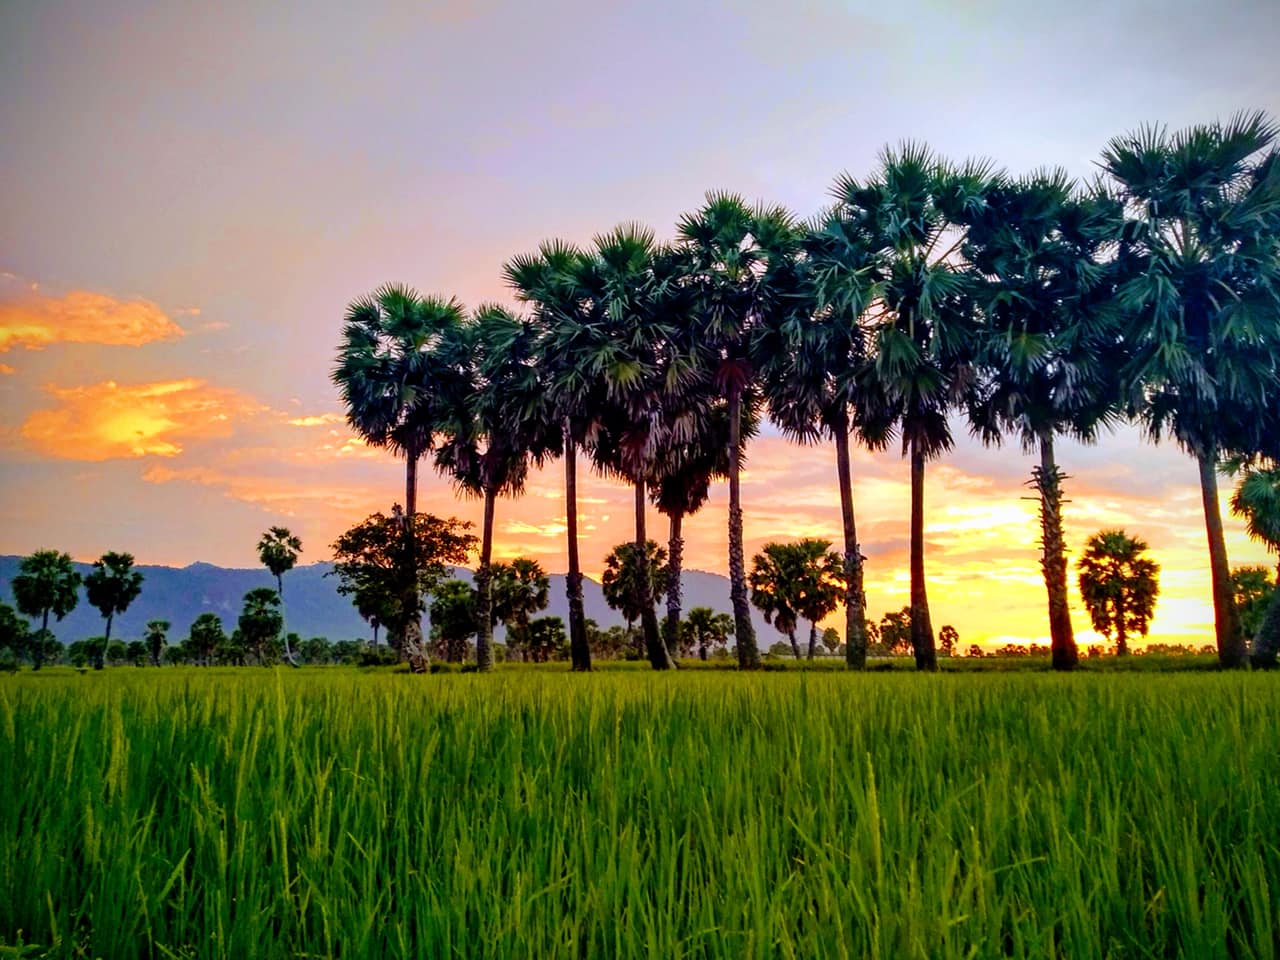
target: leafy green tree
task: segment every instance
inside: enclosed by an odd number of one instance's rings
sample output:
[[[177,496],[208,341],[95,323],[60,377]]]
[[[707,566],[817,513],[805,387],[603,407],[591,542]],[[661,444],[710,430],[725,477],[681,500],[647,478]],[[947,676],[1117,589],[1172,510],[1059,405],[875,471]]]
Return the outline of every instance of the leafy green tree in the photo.
[[[16,665],[17,661],[31,655],[34,663],[34,652],[31,648],[33,638],[29,623],[12,607],[0,601],[0,651],[7,651]]]
[[[189,629],[187,644],[188,652],[192,659],[201,665],[207,666],[214,662],[229,641],[220,618],[212,612],[200,613]]]
[[[731,615],[717,612],[710,607],[699,606],[691,609],[681,626],[680,643],[682,656],[690,656],[695,649],[701,661],[706,661],[711,650],[725,646],[734,631],[734,621]]]
[[[98,648],[101,650],[105,649],[105,660],[115,667],[124,663],[128,660],[128,646],[120,639],[106,641]]]
[[[841,637],[838,630],[832,627],[827,627],[822,634],[822,643],[827,649],[830,655],[835,655],[839,653],[839,649],[842,643]]]
[[[518,654],[521,659],[528,659],[527,632],[531,616],[546,608],[549,600],[549,577],[538,562],[529,558],[519,557],[507,563],[493,565],[491,619],[505,625],[508,656]]]
[[[145,665],[148,659],[148,653],[147,644],[141,640],[134,640],[127,643],[125,657],[126,662],[135,667],[141,667]]]
[[[20,561],[19,572],[13,579],[11,587],[18,610],[25,616],[41,618],[40,634],[47,633],[50,613],[59,622],[75,608],[79,598],[80,574],[74,570],[70,555],[52,550],[40,550]],[[32,647],[33,670],[40,669],[44,659],[42,643]]]
[[[1079,588],[1095,630],[1115,641],[1117,656],[1128,655],[1128,639],[1133,633],[1146,636],[1158,594],[1159,565],[1144,555],[1149,546],[1142,539],[1127,536],[1123,530],[1105,530],[1091,537],[1077,563],[1079,574]]]
[[[1241,113],[1224,122],[1198,126],[1171,135],[1163,128],[1149,127],[1113,139],[1103,152],[1102,167],[1122,192],[1129,211],[1123,243],[1132,255],[1117,296],[1133,355],[1125,374],[1138,387],[1142,420],[1153,439],[1169,435],[1198,461],[1209,551],[1219,660],[1224,667],[1245,667],[1248,653],[1232,596],[1229,567],[1218,498],[1217,463],[1230,453],[1252,454],[1254,422],[1273,408],[1280,389],[1274,345],[1280,341],[1280,258],[1276,256],[1280,178],[1276,174],[1276,126],[1261,113]]]
[[[99,670],[104,666],[102,653],[108,652],[112,623],[115,614],[123,614],[140,593],[144,579],[141,573],[133,569],[135,559],[129,553],[107,552],[93,564],[93,569],[85,578],[86,595],[90,604],[96,607],[105,620],[104,643],[93,667]]]
[[[677,227],[677,253],[685,259],[683,285],[690,297],[688,341],[697,345],[699,361],[726,401],[729,430],[729,504],[728,517],[729,573],[739,667],[748,669],[760,666],[760,657],[750,613],[744,543],[740,479],[743,456],[743,407],[757,402],[753,393],[757,375],[752,356],[753,341],[787,294],[794,291],[794,263],[801,235],[789,213],[778,207],[749,207],[739,195],[712,192],[698,211],[682,216]]]
[[[479,561],[474,580],[478,604],[477,667],[481,672],[492,668],[493,591],[491,562],[496,501],[499,496],[520,496],[531,467],[545,464],[562,446],[561,426],[548,396],[545,367],[539,354],[539,332],[536,324],[496,305],[482,306],[469,324],[458,331],[464,342],[462,352],[469,357],[469,375],[447,405],[442,441],[436,451],[436,467],[449,476],[463,493],[482,497],[484,506]]]
[[[450,578],[441,583],[436,590],[430,607],[431,635],[437,646],[437,655],[452,663],[460,663],[465,660],[469,643],[478,632],[479,627],[476,597],[472,587],[460,580]]]
[[[1260,629],[1268,607],[1276,594],[1276,585],[1268,568],[1259,564],[1234,568],[1231,574],[1234,600],[1239,613],[1246,638],[1253,639]]]
[[[954,626],[947,624],[942,627],[939,632],[939,644],[941,654],[946,657],[951,657],[956,655],[959,648],[959,636],[958,632]]]
[[[899,611],[886,613],[881,619],[877,627],[878,644],[887,655],[903,655],[914,652],[911,623],[912,607],[906,606]]]
[[[248,591],[244,596],[242,611],[238,619],[239,640],[261,665],[267,665],[274,657],[284,620],[279,610],[280,597],[278,592],[265,586]]]
[[[425,652],[421,647],[421,602],[415,598],[417,471],[419,459],[433,448],[434,438],[448,413],[441,406],[458,393],[455,381],[465,377],[465,365],[456,353],[440,346],[455,347],[460,339],[452,335],[464,320],[465,310],[456,300],[422,296],[410,287],[387,285],[348,306],[333,379],[341,392],[350,426],[371,446],[387,448],[406,459],[405,520],[398,526],[402,541],[399,609],[406,617],[398,626],[398,649],[416,673],[426,670]]]
[[[166,645],[167,633],[171,626],[168,620],[155,619],[150,621],[146,624],[145,637],[145,643],[151,663],[155,666],[160,666],[162,653]]]
[[[304,662],[313,665],[331,663],[334,658],[334,651],[333,646],[325,637],[315,636],[299,643],[299,650]]]
[[[1111,253],[1123,222],[1123,206],[1099,187],[1084,195],[1063,170],[1051,170],[999,184],[987,193],[986,202],[965,216],[967,231],[964,252],[974,274],[973,291],[984,317],[979,350],[984,386],[970,406],[970,421],[986,443],[999,443],[1006,431],[1016,435],[1024,451],[1039,450],[1040,460],[1030,483],[1040,496],[1041,564],[1046,587],[1053,668],[1072,670],[1079,660],[1068,606],[1068,567],[1061,512],[1063,475],[1055,458],[1054,440],[1063,434],[1088,442],[1119,418],[1121,390],[1116,376],[1123,356],[1123,338],[1118,335],[1109,309],[1118,261]]]
[[[282,622],[285,615],[282,580],[283,574],[294,567],[303,548],[301,540],[287,528],[273,525],[261,538],[257,547],[260,560],[277,581],[277,592],[280,597]],[[297,665],[289,640],[289,634],[285,633],[285,658],[293,667]]]
[[[647,540],[644,562],[638,560],[640,552],[632,541],[617,545],[606,558],[601,583],[604,598],[611,608],[619,611],[627,622],[627,628],[642,618],[646,603],[652,608],[656,597],[665,592],[667,575],[666,552],[654,540]]]
[[[910,564],[913,647],[918,670],[937,669],[935,639],[930,619],[924,568],[924,471],[926,461],[940,456],[954,445],[948,415],[964,397],[972,378],[976,316],[968,272],[955,255],[965,240],[964,217],[985,204],[987,195],[1000,180],[987,162],[970,161],[958,166],[937,157],[923,144],[909,143],[883,151],[879,172],[864,183],[843,175],[833,189],[840,215],[855,222],[873,238],[877,297],[863,321],[868,326],[875,363],[862,398],[867,422],[880,431],[895,423],[901,433],[904,455],[909,455],[911,482]]]
[[[530,621],[528,631],[528,646],[533,662],[546,662],[553,659],[563,659],[567,654],[568,639],[566,635],[562,618],[555,616],[543,616]]]
[[[468,531],[471,524],[453,518],[443,519],[430,514],[415,514],[411,567],[407,561],[402,519],[375,513],[342,534],[334,544],[334,573],[339,579],[338,593],[355,597],[358,607],[380,611],[381,621],[387,628],[393,645],[398,651],[403,641],[404,631],[420,621],[425,599],[449,573],[449,565],[465,564],[477,540]]]

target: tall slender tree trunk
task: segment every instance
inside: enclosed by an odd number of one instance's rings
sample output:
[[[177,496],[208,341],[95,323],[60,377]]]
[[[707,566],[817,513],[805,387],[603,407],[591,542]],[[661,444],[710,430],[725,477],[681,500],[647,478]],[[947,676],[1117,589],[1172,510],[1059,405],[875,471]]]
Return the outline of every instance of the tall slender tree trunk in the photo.
[[[477,669],[483,673],[493,669],[493,637],[491,571],[491,561],[496,494],[492,484],[486,484],[484,492],[484,509],[480,557],[475,579],[475,585],[478,597],[477,621],[478,627],[476,651]]]
[[[1235,605],[1218,496],[1216,450],[1208,450],[1198,456],[1203,506],[1205,517],[1211,569],[1212,589],[1215,613],[1215,629],[1220,665],[1225,668],[1242,668],[1248,666],[1248,650],[1238,612]]]
[[[94,667],[95,670],[102,670],[105,665],[106,654],[110,639],[113,615],[109,613],[105,619],[105,633],[102,644],[96,655]]]
[[[280,600],[282,624],[282,631],[286,660],[292,667],[297,668],[299,665],[292,651],[290,646],[282,583],[282,574],[277,574],[277,593]]]
[[[812,661],[815,656],[817,640],[817,623],[811,621],[808,647],[806,659]]]
[[[662,637],[657,618],[652,587],[652,577],[647,550],[646,513],[646,484],[643,478],[634,483],[635,501],[635,545],[639,596],[641,611],[641,627],[650,664],[656,670],[666,670],[672,668],[672,660]]]
[[[802,659],[802,653],[796,636],[796,632],[794,626],[786,633],[793,651],[794,658],[798,661]]]
[[[576,503],[576,444],[566,429],[565,450],[565,476],[568,570],[566,586],[569,616],[571,665],[574,671],[589,671],[591,667],[590,650],[586,635],[584,606],[578,544],[578,521]]]
[[[1126,657],[1129,652],[1127,641],[1126,616],[1123,593],[1115,601],[1117,636],[1116,653],[1117,657]]]
[[[44,658],[45,640],[48,630],[47,626],[49,615],[49,611],[47,608],[43,611],[41,632],[35,643],[32,655],[33,665],[33,671],[41,669]]]
[[[682,532],[683,510],[676,510],[671,513],[669,520],[669,538],[668,549],[669,559],[666,604],[666,619],[664,629],[664,642],[668,651],[679,650],[679,637],[682,606],[682,576],[683,542]]]
[[[762,664],[750,613],[746,581],[743,524],[740,487],[742,388],[735,383],[729,391],[728,411],[730,434],[729,510],[728,522],[729,564],[731,587],[731,600],[735,622],[735,633],[739,667],[743,669],[756,669]]]
[[[1061,482],[1064,477],[1056,465],[1052,432],[1041,437],[1040,446],[1041,463],[1032,480],[1040,495],[1042,538],[1042,571],[1047,590],[1052,666],[1054,670],[1072,670],[1078,665],[1079,655],[1073,632],[1068,601],[1068,573],[1061,514]]]
[[[910,446],[911,470],[910,572],[911,636],[917,670],[937,671],[936,645],[930,619],[925,578],[924,553],[924,478],[925,460],[917,442],[913,440]]]
[[[426,673],[429,662],[429,654],[423,639],[421,622],[422,614],[418,589],[415,526],[418,453],[415,447],[406,451],[406,487],[404,524],[406,569],[402,571],[402,619],[405,625],[400,638],[401,645],[400,658],[408,661],[412,673]]]
[[[867,639],[865,627],[865,600],[864,569],[857,539],[852,490],[849,428],[847,416],[843,416],[835,429],[838,480],[843,532],[846,628],[846,668],[858,670],[866,669]]]

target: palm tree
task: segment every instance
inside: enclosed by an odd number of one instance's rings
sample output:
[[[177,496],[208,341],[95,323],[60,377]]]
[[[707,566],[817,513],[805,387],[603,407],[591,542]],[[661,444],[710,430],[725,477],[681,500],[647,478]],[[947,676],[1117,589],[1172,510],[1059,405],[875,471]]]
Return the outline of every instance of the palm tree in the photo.
[[[157,619],[149,621],[146,625],[145,641],[147,651],[153,666],[160,666],[161,653],[166,645],[166,636],[171,624],[166,620]]]
[[[17,608],[25,616],[41,618],[41,628],[36,642],[32,643],[34,670],[40,669],[43,663],[45,643],[49,637],[48,620],[51,612],[59,622],[74,609],[79,599],[80,575],[74,568],[70,555],[53,550],[39,550],[20,562],[18,574],[13,578],[11,586]]]
[[[806,659],[812,660],[815,655],[818,637],[817,624],[834,612],[845,589],[845,562],[842,556],[830,550],[831,542],[823,539],[806,538],[790,546],[793,551],[797,585],[796,612],[811,623]]]
[[[1244,519],[1249,536],[1265,544],[1268,551],[1278,554],[1276,582],[1280,583],[1280,465],[1262,464],[1255,466],[1245,467],[1233,492],[1230,504],[1233,514]]]
[[[648,540],[641,556],[634,542],[628,541],[616,546],[606,558],[601,580],[602,593],[609,606],[623,614],[629,633],[634,622],[643,619],[645,607],[654,608],[656,597],[665,590],[668,574],[666,551],[653,540]]]
[[[475,578],[478,629],[476,646],[477,670],[492,670],[493,597],[491,565],[496,498],[522,494],[530,466],[542,466],[562,444],[560,425],[548,400],[538,352],[538,332],[534,324],[495,304],[481,307],[463,333],[462,354],[469,356],[470,374],[450,401],[435,459],[437,468],[451,476],[462,493],[483,497],[484,505],[480,556]]]
[[[734,621],[730,615],[716,612],[710,607],[698,606],[691,609],[686,620],[681,624],[680,643],[683,653],[689,653],[696,649],[701,660],[707,661],[709,648],[724,645],[734,630]]]
[[[85,578],[86,595],[91,605],[97,608],[105,620],[105,630],[102,644],[98,647],[94,665],[95,670],[103,670],[106,648],[110,642],[111,630],[114,615],[124,613],[141,591],[144,578],[141,572],[134,570],[134,557],[129,553],[107,552],[93,564],[93,569]]]
[[[852,488],[851,441],[855,438],[870,449],[882,449],[889,441],[888,425],[868,422],[863,402],[869,367],[867,332],[860,320],[877,295],[876,246],[864,224],[832,210],[809,225],[803,239],[803,255],[799,262],[801,295],[790,298],[791,309],[777,312],[755,345],[772,421],[790,438],[804,444],[828,439],[835,443],[843,536],[843,575],[846,618],[846,665],[852,669],[865,669],[867,648],[863,560],[858,543]]]
[[[1112,292],[1115,259],[1108,256],[1122,219],[1121,205],[1099,189],[1083,197],[1063,170],[1050,170],[997,186],[987,194],[987,203],[967,219],[966,258],[976,276],[975,293],[985,319],[980,355],[985,383],[979,397],[970,406],[970,422],[986,443],[999,443],[1005,430],[1016,434],[1024,451],[1039,449],[1040,462],[1030,483],[1040,495],[1042,566],[1048,600],[1052,664],[1058,670],[1071,670],[1079,663],[1067,596],[1067,562],[1061,512],[1063,479],[1054,454],[1055,436],[1066,434],[1089,443],[1119,416],[1119,387],[1116,380],[1118,340],[1105,305]]]
[[[1103,152],[1102,167],[1121,188],[1129,213],[1123,241],[1132,251],[1130,267],[1116,299],[1125,314],[1133,354],[1127,377],[1139,387],[1143,424],[1155,440],[1169,434],[1198,461],[1209,551],[1219,660],[1225,668],[1247,665],[1247,649],[1231,593],[1230,572],[1219,505],[1216,469],[1219,458],[1252,450],[1234,450],[1236,431],[1273,406],[1280,387],[1273,351],[1280,340],[1280,260],[1276,256],[1275,235],[1280,219],[1280,178],[1276,174],[1276,126],[1259,112],[1170,134],[1153,126],[1113,139]]]
[[[282,583],[283,574],[294,567],[303,548],[301,540],[287,528],[273,525],[261,538],[257,547],[259,558],[262,563],[277,580],[277,592],[280,598],[282,622],[285,616]],[[290,647],[287,632],[284,637],[286,659],[292,666],[297,667],[297,662]]]
[[[686,265],[683,286],[690,299],[688,342],[698,345],[699,354],[719,393],[727,400],[729,428],[729,503],[728,518],[729,570],[739,667],[754,668],[760,666],[760,656],[751,619],[747,588],[740,481],[743,446],[741,431],[744,405],[751,405],[756,374],[751,355],[752,342],[770,312],[777,310],[790,280],[799,234],[789,213],[778,207],[749,208],[739,195],[712,192],[697,212],[683,216],[679,222],[677,248]]]
[[[279,593],[263,586],[248,591],[243,598],[243,608],[238,620],[238,631],[244,643],[254,654],[261,665],[267,665],[271,657],[273,643],[278,637],[283,627],[283,618],[278,608],[281,602]]]
[[[767,623],[771,624],[789,640],[796,660],[802,659],[796,631],[800,617],[800,591],[798,559],[792,544],[768,543],[761,552],[753,557],[750,575],[751,601],[763,614]]]
[[[417,468],[420,457],[430,451],[442,416],[437,398],[449,395],[448,385],[460,376],[455,357],[440,357],[436,348],[464,321],[464,308],[455,300],[423,296],[408,286],[388,285],[348,305],[333,379],[346,406],[348,423],[367,444],[392,450],[406,459],[404,520],[406,564],[413,566],[413,518],[416,513]],[[421,642],[421,619],[419,614],[409,619],[399,646],[415,671],[425,670],[426,654]],[[414,575],[405,572],[406,593],[413,589]]]
[[[548,606],[549,578],[538,562],[529,558],[518,557],[507,563],[492,566],[491,590],[492,594],[491,620],[504,623],[507,633],[508,651],[520,650],[522,660],[528,657],[527,633],[531,617]]]
[[[838,213],[869,233],[875,248],[877,297],[867,316],[874,349],[874,373],[862,398],[872,423],[896,422],[901,429],[904,455],[911,457],[911,630],[917,668],[936,671],[936,645],[930,619],[924,571],[924,463],[951,449],[953,441],[947,415],[971,388],[974,315],[966,272],[957,256],[965,236],[963,220],[982,208],[987,194],[1000,180],[987,162],[971,161],[958,167],[933,155],[925,145],[909,143],[883,151],[880,171],[864,185],[844,174],[833,187]]]
[[[1134,632],[1146,636],[1158,593],[1159,565],[1144,555],[1149,546],[1139,538],[1127,536],[1123,530],[1109,530],[1100,532],[1089,539],[1078,562],[1080,591],[1095,629],[1109,638],[1115,637],[1117,656],[1128,655],[1127,637]]]
[[[579,354],[557,352],[554,346],[567,333],[584,326],[587,306],[580,282],[585,255],[567,242],[553,241],[542,244],[536,254],[518,256],[504,265],[503,275],[519,300],[532,305],[541,336],[537,352],[546,366],[547,398],[562,429],[565,472],[567,559],[566,591],[568,604],[570,653],[573,671],[588,671],[591,667],[590,649],[587,638],[578,537],[577,484],[577,451],[592,426],[589,413],[602,403],[601,384],[592,370],[578,365]]]

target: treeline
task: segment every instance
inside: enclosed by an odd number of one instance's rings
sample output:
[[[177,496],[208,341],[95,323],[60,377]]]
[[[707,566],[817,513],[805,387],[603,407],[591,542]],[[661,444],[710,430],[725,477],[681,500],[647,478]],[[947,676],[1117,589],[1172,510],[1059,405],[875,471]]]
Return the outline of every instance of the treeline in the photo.
[[[885,150],[870,177],[838,176],[828,208],[804,222],[785,209],[718,192],[680,220],[669,243],[643,225],[626,224],[600,234],[587,249],[554,239],[504,265],[503,274],[524,312],[487,304],[470,313],[457,301],[390,284],[348,306],[334,373],[352,427],[369,443],[406,459],[405,506],[390,519],[404,543],[396,606],[388,623],[395,645],[417,671],[427,666],[414,554],[418,468],[424,459],[484,504],[476,579],[477,667],[493,663],[492,558],[497,500],[521,494],[529,469],[559,457],[564,467],[569,655],[575,670],[591,665],[581,590],[577,498],[578,459],[634,488],[637,616],[648,659],[656,670],[671,666],[682,623],[683,520],[706,504],[712,482],[728,481],[728,566],[737,661],[742,668],[759,666],[761,654],[751,619],[740,479],[744,455],[765,416],[790,439],[835,446],[842,530],[837,560],[848,667],[863,668],[870,644],[852,481],[851,447],[899,448],[911,467],[909,643],[919,669],[935,669],[938,649],[927,596],[924,493],[925,465],[950,451],[957,421],[990,445],[1012,440],[1040,457],[1030,479],[1040,502],[1040,541],[1053,665],[1069,670],[1079,659],[1067,598],[1068,568],[1062,520],[1063,481],[1054,446],[1061,436],[1089,440],[1123,422],[1138,424],[1153,441],[1173,440],[1199,463],[1215,613],[1215,645],[1223,667],[1246,666],[1251,653],[1233,591],[1218,501],[1219,470],[1240,475],[1233,503],[1255,537],[1280,550],[1280,369],[1280,178],[1274,123],[1260,113],[1171,133],[1152,127],[1113,139],[1102,152],[1099,178],[1083,185],[1054,169],[1013,177],[982,161],[951,162],[912,142]],[[659,617],[644,509],[651,503],[668,519],[665,617]],[[1118,649],[1145,624],[1154,595],[1122,609],[1106,596]],[[1272,665],[1280,648],[1279,608],[1253,640],[1252,662]]]

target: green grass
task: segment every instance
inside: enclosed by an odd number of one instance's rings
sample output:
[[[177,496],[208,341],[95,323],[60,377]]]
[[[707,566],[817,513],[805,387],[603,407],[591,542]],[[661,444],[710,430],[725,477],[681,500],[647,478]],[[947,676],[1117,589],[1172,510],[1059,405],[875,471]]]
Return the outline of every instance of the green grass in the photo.
[[[0,942],[41,945],[29,955],[125,957],[992,957],[1276,957],[1280,952],[1280,685],[1273,676],[1216,674],[936,675],[605,671],[589,677],[542,670],[420,677],[346,670],[120,670],[0,677]]]

